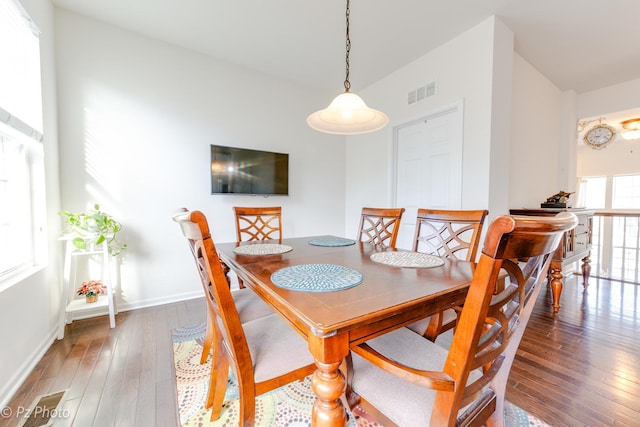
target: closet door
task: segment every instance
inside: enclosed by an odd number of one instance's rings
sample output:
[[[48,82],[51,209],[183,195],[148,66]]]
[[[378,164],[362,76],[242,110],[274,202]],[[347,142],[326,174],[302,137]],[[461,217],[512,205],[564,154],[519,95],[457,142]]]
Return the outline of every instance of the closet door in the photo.
[[[461,107],[457,107],[401,127],[396,132],[395,194],[397,207],[403,207],[407,210],[403,216],[397,246],[404,249],[411,249],[417,211],[418,208],[450,209],[461,209],[462,132]]]

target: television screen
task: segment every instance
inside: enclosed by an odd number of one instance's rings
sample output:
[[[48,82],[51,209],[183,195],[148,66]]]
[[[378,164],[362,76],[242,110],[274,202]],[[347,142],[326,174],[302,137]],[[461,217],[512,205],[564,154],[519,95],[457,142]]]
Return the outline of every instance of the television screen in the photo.
[[[240,194],[263,195],[288,195],[288,154],[214,145],[211,145],[211,194]]]

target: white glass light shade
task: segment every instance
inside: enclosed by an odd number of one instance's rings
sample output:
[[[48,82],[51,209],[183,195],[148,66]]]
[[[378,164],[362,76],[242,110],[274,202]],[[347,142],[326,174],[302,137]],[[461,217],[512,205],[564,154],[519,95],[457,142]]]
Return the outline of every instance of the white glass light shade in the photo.
[[[621,133],[622,137],[627,140],[631,140],[638,139],[640,138],[640,130],[622,130]]]
[[[331,134],[350,135],[367,133],[376,131],[385,127],[388,123],[388,119],[387,115],[377,110],[369,108],[359,96],[349,92],[344,92],[336,97],[326,109],[320,110],[308,116],[307,122],[310,127],[318,131]]]
[[[634,118],[621,122],[623,129],[620,133],[624,139],[629,140],[640,139],[640,118]]]

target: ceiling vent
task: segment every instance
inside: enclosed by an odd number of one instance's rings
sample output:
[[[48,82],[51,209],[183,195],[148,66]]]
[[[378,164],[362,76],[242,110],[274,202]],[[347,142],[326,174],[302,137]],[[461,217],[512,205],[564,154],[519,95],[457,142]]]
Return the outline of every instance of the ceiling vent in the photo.
[[[407,100],[409,105],[419,102],[436,95],[436,82],[431,82],[427,84],[409,92]]]

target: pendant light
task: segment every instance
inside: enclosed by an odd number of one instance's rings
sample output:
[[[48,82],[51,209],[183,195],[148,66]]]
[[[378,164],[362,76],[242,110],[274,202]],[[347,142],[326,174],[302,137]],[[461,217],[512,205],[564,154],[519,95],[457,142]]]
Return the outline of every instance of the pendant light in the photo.
[[[310,127],[318,131],[331,134],[352,135],[373,132],[381,129],[387,125],[388,121],[387,115],[377,110],[369,108],[359,96],[350,92],[349,69],[349,57],[351,45],[349,33],[350,1],[346,0],[346,77],[344,83],[345,92],[336,97],[326,109],[320,110],[308,116],[307,123]]]
[[[621,122],[623,130],[621,132],[622,137],[627,140],[634,140],[640,138],[640,118],[631,119]]]

